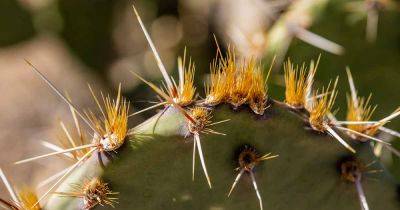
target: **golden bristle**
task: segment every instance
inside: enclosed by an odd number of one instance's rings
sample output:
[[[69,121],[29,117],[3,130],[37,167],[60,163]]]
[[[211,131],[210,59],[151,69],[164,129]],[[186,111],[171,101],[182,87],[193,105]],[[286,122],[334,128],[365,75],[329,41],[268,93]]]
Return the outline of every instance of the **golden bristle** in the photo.
[[[227,58],[221,60],[222,71],[223,71],[225,79],[224,82],[225,88],[228,95],[227,97],[229,98],[229,95],[231,91],[235,86],[237,74],[237,66],[234,49],[229,49],[231,50],[228,50]]]
[[[210,84],[205,86],[205,91],[206,95],[205,104],[209,105],[210,106],[214,106],[219,104],[224,101],[225,97],[226,99],[227,93],[225,83],[225,76],[219,67],[217,67],[217,63],[215,59],[210,67],[211,71],[210,78]]]
[[[177,102],[176,100],[177,104],[178,104],[182,106],[186,106],[192,103],[193,102],[196,90],[194,83],[195,65],[190,60],[187,68],[184,67],[184,62],[180,68],[182,68],[184,73],[184,79],[183,84],[178,95]]]
[[[352,132],[351,133],[351,137],[355,139],[357,139],[361,141],[366,140],[365,138],[370,139],[376,140],[377,139],[372,137],[381,129],[388,129],[383,126],[387,123],[391,121],[389,120],[392,119],[396,117],[400,114],[400,107],[399,107],[390,115],[380,120],[373,124],[367,125],[361,125],[354,127],[350,128],[351,124],[347,125],[349,131],[354,131]],[[376,107],[376,106],[372,108],[369,104],[369,100],[366,101],[368,102],[365,102],[361,101],[359,106],[362,106],[364,110],[366,110],[363,114],[368,117],[364,118],[369,119],[373,113]],[[355,111],[353,111],[349,109],[348,114],[349,115],[352,111],[351,115],[356,115]],[[365,121],[369,121],[367,120],[360,120],[361,122]],[[355,130],[355,129],[359,129],[360,130]],[[391,134],[390,131],[389,134]]]
[[[327,129],[325,128],[326,120],[326,115],[331,112],[331,110],[334,104],[337,94],[336,85],[337,87],[338,78],[337,78],[334,83],[334,84],[331,89],[331,81],[329,84],[326,90],[326,92],[324,88],[322,90],[322,94],[318,94],[318,90],[313,97],[314,101],[311,106],[309,111],[310,113],[309,122],[311,126],[313,129],[318,131],[323,132]],[[322,97],[318,98],[317,95],[322,95]]]
[[[118,95],[115,101],[109,97],[103,98],[103,102],[105,110],[105,113],[99,103],[98,105],[103,115],[102,119],[98,117],[90,111],[87,114],[87,116],[97,131],[101,136],[96,139],[96,141],[100,141],[100,145],[103,140],[107,140],[106,145],[102,144],[106,148],[101,148],[108,151],[118,149],[124,142],[128,129],[128,120],[129,104],[121,95],[121,91],[119,87]],[[97,103],[97,98],[93,95]]]
[[[355,102],[353,98],[348,95],[347,96],[347,109],[348,107],[347,113],[346,120],[351,122],[352,121],[356,121],[361,122],[370,120],[374,111],[375,111],[376,107],[371,105],[370,104],[371,95],[366,99],[362,97],[357,97],[357,102]],[[346,127],[354,131],[365,134],[370,136],[374,136],[376,133],[378,129],[381,124],[373,125],[372,126],[367,124],[350,124]],[[359,136],[354,136],[352,137],[356,138]]]
[[[114,208],[114,204],[118,203],[117,200],[116,195],[120,193],[114,192],[109,188],[107,183],[96,177],[91,179],[85,179],[82,184],[71,184],[72,191],[68,192],[56,192],[55,194],[60,196],[81,198],[83,199],[84,209],[90,209],[94,208],[98,204],[102,206],[108,205]]]
[[[244,60],[242,65],[237,69],[235,76],[235,80],[234,86],[230,90],[229,101],[235,108],[243,104],[248,104],[254,113],[262,115],[266,109],[267,95],[267,88],[266,81],[268,77],[264,77],[262,70],[259,64],[252,58]]]
[[[18,193],[18,195],[20,202],[21,209],[26,210],[39,210],[41,209],[39,205],[36,205],[37,201],[38,203],[38,198],[36,194],[29,188],[26,187],[21,189]]]
[[[265,78],[260,66],[254,63],[255,64],[250,65],[252,69],[252,80],[251,85],[249,90],[248,101],[250,107],[256,114],[263,115],[265,110],[268,107],[266,106],[267,100],[267,91],[268,91],[266,83],[267,79],[271,70],[271,68],[268,73],[268,76]],[[253,62],[255,61],[251,61],[249,62]]]
[[[119,104],[115,102],[111,102],[109,98],[108,97],[105,106],[106,104],[106,112],[108,116],[104,123],[105,125],[106,133],[113,133],[117,135],[118,136],[119,144],[122,144],[127,134],[127,130],[128,126],[127,124],[128,120],[127,121],[128,116],[129,106],[125,99],[123,99],[121,104]],[[122,98],[118,98],[117,101],[118,101]]]
[[[229,100],[228,102],[234,106],[236,108],[247,102],[250,96],[250,90],[252,86],[254,71],[255,64],[253,60],[249,60],[237,69],[236,75],[235,82],[234,86],[230,89]]]
[[[214,106],[227,101],[230,91],[233,87],[235,83],[236,63],[234,51],[229,48],[226,58],[218,57],[214,60],[211,66],[210,85],[206,87],[206,95],[205,104],[212,106]]]
[[[235,54],[233,49],[229,48],[226,58],[218,57],[211,65],[210,85],[206,87],[206,94],[205,105],[215,106],[223,102],[229,103],[236,108],[244,104],[248,104],[253,111],[258,114],[263,114],[266,108],[267,96],[267,92],[266,79],[260,66],[254,58],[244,59],[240,65],[237,65],[235,58]]]
[[[286,85],[285,94],[285,103],[294,108],[304,108],[307,103],[307,97],[311,88],[316,69],[311,61],[311,63],[308,74],[306,76],[306,68],[304,64],[300,67],[296,66],[289,60],[284,64],[284,69],[285,87]],[[318,66],[318,59],[316,67]]]
[[[178,105],[183,107],[192,104],[194,100],[196,92],[196,88],[194,84],[195,66],[194,62],[192,62],[190,58],[187,67],[186,65],[186,47],[185,49],[183,59],[180,57],[178,57],[179,82],[178,85],[172,77],[173,85],[170,87],[165,85],[164,88],[159,88],[163,93],[172,99]]]
[[[82,192],[84,196],[86,207],[88,210],[98,204],[102,205],[108,205],[112,207],[114,207],[115,202],[116,198],[110,197],[119,193],[112,192],[109,188],[107,184],[98,178],[93,178],[93,179],[85,181],[85,182],[82,188]]]
[[[210,121],[212,117],[210,112],[207,108],[201,107],[196,107],[192,109],[191,108],[189,115],[194,119],[195,123],[189,123],[189,131],[192,133],[197,133],[203,130],[211,121]]]

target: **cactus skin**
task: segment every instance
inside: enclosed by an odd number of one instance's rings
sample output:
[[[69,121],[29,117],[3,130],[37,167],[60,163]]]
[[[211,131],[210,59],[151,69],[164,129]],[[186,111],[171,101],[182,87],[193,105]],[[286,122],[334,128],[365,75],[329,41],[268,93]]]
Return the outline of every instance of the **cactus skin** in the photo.
[[[247,107],[235,112],[225,104],[214,108],[214,121],[231,119],[231,121],[216,126],[216,130],[226,133],[226,136],[202,135],[203,149],[213,187],[209,189],[199,164],[196,167],[195,181],[191,181],[192,153],[192,138],[183,138],[186,131],[186,122],[182,115],[170,107],[135,128],[131,130],[130,141],[121,148],[116,159],[106,169],[103,177],[110,185],[113,190],[120,193],[117,209],[259,209],[257,198],[246,173],[242,178],[229,199],[227,193],[235,178],[237,163],[235,156],[237,149],[246,144],[254,146],[262,155],[269,152],[280,155],[276,159],[264,162],[255,168],[255,174],[259,190],[263,199],[264,209],[329,209],[359,210],[360,206],[355,185],[342,179],[337,167],[337,161],[351,154],[333,138],[307,129],[307,124],[295,113],[278,103],[273,103],[263,116],[254,115]],[[370,209],[400,209],[400,203],[396,183],[378,161],[367,170],[384,170],[380,173],[364,174],[362,183]],[[81,179],[89,173],[102,173],[92,169],[100,166],[92,160],[84,163],[58,190],[68,189],[68,183]],[[357,151],[355,156],[366,165],[376,159],[369,144],[349,141]],[[80,199],[70,198],[58,198],[53,195],[46,209],[70,209],[80,203]],[[97,210],[110,208],[98,206]]]

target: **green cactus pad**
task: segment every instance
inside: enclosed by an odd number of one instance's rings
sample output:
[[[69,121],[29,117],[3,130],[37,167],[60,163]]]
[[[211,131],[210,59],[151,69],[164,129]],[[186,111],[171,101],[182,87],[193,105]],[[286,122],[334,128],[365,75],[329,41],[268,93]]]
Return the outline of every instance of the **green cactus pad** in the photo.
[[[209,189],[197,156],[195,178],[192,182],[192,154],[193,144],[192,137],[185,138],[185,120],[176,110],[170,109],[157,115],[133,130],[134,135],[129,146],[124,147],[118,155],[118,159],[113,162],[106,171],[104,177],[110,184],[114,191],[120,192],[118,209],[259,209],[258,201],[249,176],[245,172],[229,199],[227,194],[238,172],[234,170],[238,165],[235,153],[242,145],[250,145],[256,148],[260,155],[271,152],[280,156],[277,158],[262,162],[254,169],[255,176],[263,201],[264,209],[284,210],[291,209],[331,209],[354,210],[361,209],[355,185],[342,179],[338,170],[337,164],[343,157],[352,155],[332,137],[309,130],[305,122],[287,108],[274,104],[266,112],[265,116],[256,116],[246,109],[235,111],[224,105],[214,110],[214,121],[229,119],[231,121],[215,126],[215,130],[227,134],[226,136],[203,134],[201,140],[206,163],[213,187]],[[399,197],[396,190],[396,184],[379,162],[370,165],[367,170],[384,170],[379,173],[363,174],[362,184],[370,209],[400,209]],[[368,143],[359,143],[352,141],[352,145],[357,151],[356,157],[365,164],[373,162],[375,158]]]

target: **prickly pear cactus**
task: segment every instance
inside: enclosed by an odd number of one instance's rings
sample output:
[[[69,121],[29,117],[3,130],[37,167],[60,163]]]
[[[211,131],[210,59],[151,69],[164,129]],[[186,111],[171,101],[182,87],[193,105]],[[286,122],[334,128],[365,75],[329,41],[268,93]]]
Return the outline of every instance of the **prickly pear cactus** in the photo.
[[[130,141],[118,152],[118,156],[106,170],[103,177],[119,194],[119,203],[116,209],[186,209],[190,208],[201,209],[259,209],[259,204],[249,173],[244,173],[230,197],[226,197],[239,171],[235,170],[239,165],[238,156],[246,146],[254,148],[258,154],[270,153],[279,154],[277,158],[262,162],[253,169],[255,178],[262,198],[264,209],[361,209],[355,184],[343,177],[341,166],[348,157],[353,157],[365,165],[369,165],[363,172],[361,183],[371,209],[399,209],[400,205],[396,183],[374,156],[369,143],[356,142],[351,145],[358,151],[354,155],[336,142],[334,138],[316,133],[307,128],[307,124],[297,117],[297,113],[276,103],[272,103],[263,116],[256,115],[247,108],[234,111],[224,104],[213,111],[215,120],[231,119],[230,121],[216,126],[218,131],[225,132],[226,136],[203,135],[202,140],[203,150],[212,184],[210,189],[200,168],[196,167],[195,178],[192,182],[192,138],[185,138],[186,131],[186,121],[178,111],[171,107],[131,130]],[[82,202],[77,197],[74,201],[69,198],[53,197],[54,201],[49,203],[48,209],[71,209],[66,204]],[[83,167],[74,174],[91,173],[92,169]],[[98,164],[92,161],[86,164]]]
[[[335,119],[334,103],[338,92],[337,88],[338,78],[320,90],[313,86],[319,60],[310,64],[309,69],[304,65],[299,67],[289,61],[284,65],[285,101],[278,101],[269,96],[267,83],[272,67],[267,71],[253,58],[238,59],[233,48],[225,54],[218,48],[217,58],[211,63],[211,73],[205,91],[205,97],[199,100],[195,93],[199,88],[194,85],[194,65],[190,60],[187,66],[186,55],[178,59],[179,80],[175,82],[167,72],[150,37],[135,7],[133,8],[164,79],[164,87],[160,88],[134,72],[131,72],[150,87],[163,101],[146,109],[130,114],[129,103],[121,94],[121,85],[115,100],[101,94],[101,100],[90,90],[98,107],[98,112],[83,112],[32,64],[28,62],[33,70],[70,108],[76,128],[77,140],[64,128],[70,147],[63,148],[46,143],[47,147],[56,151],[16,162],[21,164],[55,155],[65,155],[75,161],[73,165],[45,181],[52,184],[41,197],[23,191],[15,193],[1,170],[0,176],[11,195],[12,202],[0,198],[0,206],[6,206],[12,209],[108,209],[112,207],[116,209],[262,209],[286,210],[291,209],[361,210],[378,209],[393,210],[400,209],[400,196],[398,184],[380,162],[376,154],[384,148],[395,154],[400,154],[383,134],[399,137],[399,133],[384,126],[400,115],[400,108],[379,120],[372,120],[375,108],[370,105],[370,98],[359,97],[351,73],[347,70],[350,93],[348,97],[347,116],[345,120]],[[132,128],[128,125],[128,118],[154,108],[160,108],[157,114],[144,122]],[[301,25],[283,21],[278,27],[284,27],[288,35],[286,39],[309,34]],[[299,7],[314,14],[314,6],[319,7],[328,1],[322,1],[315,5],[306,0]],[[341,52],[341,47],[330,45],[335,52]],[[89,131],[83,131],[80,123],[85,124]]]
[[[207,209],[357,209],[398,209],[400,205],[397,184],[374,154],[373,149],[377,143],[395,152],[388,142],[380,138],[378,130],[387,131],[384,125],[400,114],[399,110],[378,121],[369,121],[372,114],[369,102],[357,96],[350,69],[348,75],[351,88],[347,121],[338,121],[331,112],[337,93],[336,87],[337,81],[318,91],[311,90],[318,63],[311,62],[310,68],[299,68],[289,62],[284,67],[286,89],[284,102],[274,100],[268,96],[268,89],[260,67],[251,59],[237,62],[233,52],[229,52],[226,57],[218,57],[212,69],[210,85],[206,89],[206,98],[196,102],[193,92],[193,69],[184,67],[185,62],[179,62],[183,80],[164,91],[136,74],[165,100],[164,107],[157,115],[128,131],[125,143],[108,154],[103,148],[104,144],[99,145],[100,156],[93,156],[85,162],[58,188],[56,192],[72,192],[73,182],[81,182],[84,176],[102,177],[118,194],[118,209],[186,209],[190,208]],[[46,209],[66,209],[87,207],[88,200],[71,194],[64,197],[52,196],[47,204]],[[113,206],[111,195],[117,195],[110,190],[104,197],[99,199],[98,204],[108,200]],[[109,135],[102,137],[103,141],[110,140]]]

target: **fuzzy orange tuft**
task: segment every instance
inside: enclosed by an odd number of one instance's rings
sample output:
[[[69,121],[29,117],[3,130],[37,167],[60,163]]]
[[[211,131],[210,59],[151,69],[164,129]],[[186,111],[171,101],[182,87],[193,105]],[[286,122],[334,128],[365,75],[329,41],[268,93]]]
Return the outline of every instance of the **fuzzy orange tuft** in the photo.
[[[234,86],[230,89],[229,98],[228,102],[234,106],[236,108],[244,104],[249,101],[250,95],[250,90],[252,89],[253,77],[253,73],[255,65],[254,61],[250,60],[246,62],[239,67],[238,68],[236,74]]]
[[[249,90],[248,101],[250,107],[256,114],[263,115],[265,110],[267,107],[267,95],[268,87],[266,84],[267,80],[271,71],[271,67],[269,70],[267,77],[264,77],[262,70],[259,65],[255,64],[251,64],[253,65],[252,70],[252,80],[251,85]]]
[[[296,66],[289,60],[285,63],[284,67],[284,71],[285,85],[286,86],[285,93],[285,103],[294,108],[304,108],[307,103],[307,98],[311,89],[313,82],[315,73],[318,65],[319,58],[315,67],[314,66],[313,62],[311,62],[308,74],[306,76],[306,68],[304,64],[300,67]]]
[[[114,204],[117,203],[116,200],[117,198],[111,196],[119,193],[112,192],[109,188],[107,184],[98,178],[93,178],[92,180],[86,181],[82,187],[82,192],[84,196],[84,200],[85,206],[86,209],[90,209],[97,205],[98,204],[104,206],[104,205],[108,205],[114,208]]]
[[[97,205],[103,206],[108,205],[114,208],[114,206],[117,202],[117,198],[115,196],[119,194],[118,192],[114,192],[109,188],[107,183],[96,177],[91,179],[85,179],[82,184],[75,184],[71,185],[72,191],[70,192],[56,192],[55,194],[66,197],[72,197],[83,198],[84,208],[86,210],[92,209]]]
[[[228,100],[230,91],[233,87],[235,83],[236,65],[235,55],[233,51],[229,48],[226,58],[218,57],[214,60],[211,66],[210,85],[206,86],[206,95],[205,104],[212,106],[217,105]]]
[[[371,95],[366,99],[362,97],[358,97],[356,103],[353,99],[353,98],[348,95],[347,96],[347,113],[346,120],[349,121],[357,121],[359,122],[368,121],[371,119],[372,115],[376,108],[376,106],[371,106],[370,103]],[[365,134],[370,136],[374,136],[378,130],[378,129],[381,124],[374,125],[360,124],[350,124],[346,127],[354,131]],[[351,134],[352,137],[356,139],[361,138],[355,134]]]
[[[266,83],[267,78],[264,77],[261,67],[253,58],[243,59],[240,65],[236,63],[234,50],[229,48],[226,58],[218,57],[212,63],[211,68],[210,85],[206,87],[206,98],[204,103],[207,105],[214,106],[224,102],[229,103],[236,108],[244,104],[248,104],[255,113],[262,115],[267,107],[267,87]]]
[[[181,87],[179,87],[178,95],[175,99],[174,97],[175,102],[181,106],[185,106],[189,105],[193,102],[196,90],[194,83],[195,65],[190,60],[187,68],[185,68],[185,60],[184,60],[180,67],[183,71],[183,84],[180,84]]]
[[[129,103],[121,95],[121,90],[119,87],[118,95],[115,101],[107,97],[102,96],[105,112],[104,112],[95,95],[93,95],[102,113],[103,117],[100,118],[98,117],[90,111],[86,114],[89,120],[93,125],[96,130],[101,136],[97,136],[95,139],[96,143],[102,146],[101,150],[111,151],[119,148],[124,142],[127,134],[128,128],[128,121]]]
[[[322,94],[318,94],[318,91],[314,94],[313,99],[314,100],[309,108],[310,115],[309,120],[310,125],[313,129],[318,131],[323,132],[326,130],[325,126],[327,123],[326,118],[327,114],[331,112],[331,110],[333,107],[337,94],[336,85],[337,87],[338,78],[337,78],[334,83],[334,84],[331,89],[331,82],[326,89],[322,88]],[[322,95],[322,97],[318,98],[318,95]]]
[[[209,110],[203,107],[196,107],[192,109],[191,109],[189,113],[193,120],[194,118],[195,123],[190,122],[188,125],[189,127],[189,132],[194,133],[198,133],[202,131],[207,125],[211,123],[211,117],[212,119],[211,113]]]

